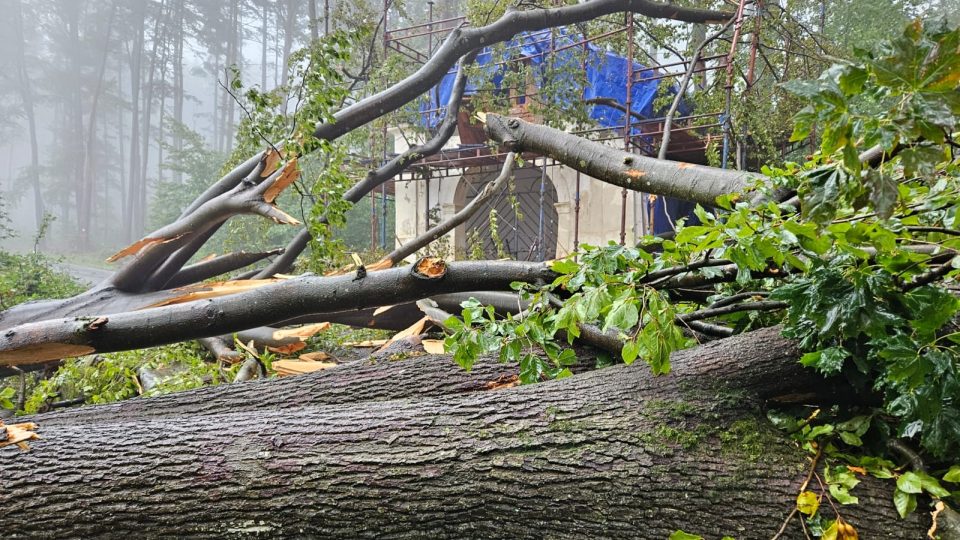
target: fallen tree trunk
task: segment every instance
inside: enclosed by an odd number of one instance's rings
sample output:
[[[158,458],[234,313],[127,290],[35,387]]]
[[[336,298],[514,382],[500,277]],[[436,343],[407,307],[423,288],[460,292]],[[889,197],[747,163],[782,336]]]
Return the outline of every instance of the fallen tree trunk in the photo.
[[[5,448],[2,453],[4,490],[0,491],[0,516],[8,537],[49,536],[118,537],[141,534],[202,537],[262,535],[277,537],[630,537],[662,540],[677,528],[710,537],[769,538],[783,525],[810,465],[808,455],[783,439],[761,415],[762,400],[798,390],[815,394],[826,387],[818,376],[796,365],[797,351],[772,328],[674,354],[675,373],[655,379],[644,366],[616,367],[533,386],[398,400],[397,388],[412,397],[417,387],[392,380],[404,372],[440,382],[455,368],[444,362],[411,360],[384,364],[378,377],[375,366],[278,381],[243,384],[38,417],[41,440],[32,441],[29,454]],[[929,519],[917,514],[900,521],[891,501],[890,485],[866,478],[854,491],[861,504],[841,507],[843,517],[859,529],[861,538],[922,538]],[[803,538],[798,521],[789,524],[783,538]],[[344,384],[335,394],[321,384]],[[299,381],[311,390],[294,396]],[[253,410],[257,398],[265,405]]]

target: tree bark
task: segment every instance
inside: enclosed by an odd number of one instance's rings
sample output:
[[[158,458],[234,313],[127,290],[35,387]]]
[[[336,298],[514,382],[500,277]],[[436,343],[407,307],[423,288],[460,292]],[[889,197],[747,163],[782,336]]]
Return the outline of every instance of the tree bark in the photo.
[[[235,385],[38,417],[40,440],[32,441],[29,453],[4,448],[4,490],[0,491],[0,519],[15,536],[123,537],[148,531],[155,536],[236,537],[258,534],[274,537],[416,537],[541,538],[626,537],[662,540],[679,528],[709,537],[771,538],[788,516],[809,466],[809,456],[785,439],[762,417],[762,401],[790,392],[824,389],[823,379],[796,364],[797,351],[771,328],[677,353],[672,375],[654,378],[644,366],[618,366],[538,385],[483,391],[504,380],[481,362],[473,377],[461,372],[451,387],[442,382],[458,370],[445,358],[428,357],[371,365],[346,366],[310,376]],[[854,491],[861,503],[840,508],[844,519],[856,526],[862,538],[923,538],[930,518],[920,512],[900,521],[891,501],[891,483],[866,478]],[[804,538],[797,520],[792,521],[782,538]]]
[[[7,327],[0,340],[0,366],[40,363],[67,357],[140,348],[223,334],[275,323],[301,315],[359,309],[408,302],[438,294],[478,290],[508,290],[511,282],[543,283],[553,279],[556,275],[543,263],[499,262],[468,262],[444,264],[440,261],[424,259],[410,267],[372,272],[364,277],[351,275],[326,278],[306,276],[261,286],[252,290],[211,299],[164,305],[183,295],[180,291],[133,295],[137,311],[118,312],[116,307],[122,305],[123,297],[117,299],[117,306],[101,315],[42,320]],[[81,303],[77,309],[88,310]],[[159,302],[147,303],[151,298]]]
[[[491,138],[516,152],[531,151],[551,157],[572,168],[595,178],[627,189],[688,200],[705,205],[714,205],[717,197],[742,191],[750,187],[753,180],[764,177],[756,173],[727,170],[700,165],[656,159],[622,151],[605,144],[588,140],[547,126],[532,124],[517,118],[508,118],[489,113],[486,117],[486,130]]]

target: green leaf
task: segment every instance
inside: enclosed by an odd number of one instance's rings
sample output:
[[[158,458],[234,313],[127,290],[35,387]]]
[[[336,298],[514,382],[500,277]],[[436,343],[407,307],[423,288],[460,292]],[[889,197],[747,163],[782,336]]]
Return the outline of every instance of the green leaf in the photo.
[[[839,435],[841,439],[845,443],[852,446],[862,446],[863,443],[859,436],[854,433],[846,431],[840,431]]]
[[[866,179],[869,190],[869,199],[878,215],[882,219],[889,219],[892,215],[899,198],[898,184],[895,178],[891,175],[887,174],[883,174],[875,169],[870,169],[867,173]]]
[[[580,266],[577,262],[571,259],[560,259],[552,261],[550,266],[553,271],[562,274],[571,274],[575,273],[579,270]]]
[[[902,491],[899,489],[895,489],[893,500],[896,508],[901,518],[905,518],[915,510],[917,505],[916,496],[915,494]]]
[[[12,401],[12,399],[16,393],[13,387],[7,387],[0,391],[0,408],[11,410],[15,409],[15,405]]]
[[[702,536],[687,533],[681,530],[678,530],[670,535],[669,540],[705,540]]]
[[[943,150],[932,146],[916,146],[914,147],[905,149],[900,152],[899,156],[904,167],[904,172],[905,176],[910,177],[919,176],[917,177],[928,178],[933,175],[936,165],[944,159]]]
[[[850,356],[849,351],[841,347],[831,347],[826,349],[805,354],[800,359],[801,364],[805,366],[814,368],[826,375],[833,375],[840,372],[846,359]]]
[[[640,346],[635,338],[624,342],[621,354],[623,361],[628,365],[632,364],[636,359],[640,352]]]
[[[636,300],[633,296],[632,291],[627,290],[614,301],[605,319],[603,327],[603,332],[612,327],[623,331],[627,331],[637,325],[639,317],[639,313]]]
[[[947,490],[943,488],[937,479],[925,473],[918,471],[917,474],[920,477],[922,489],[934,497],[943,498],[950,497],[951,493]]]
[[[854,496],[849,493],[849,489],[843,487],[832,483],[829,487],[830,494],[836,501],[843,505],[856,504],[859,502],[858,497]]]
[[[943,481],[954,483],[960,483],[960,465],[953,465],[943,477]]]
[[[897,480],[897,489],[905,493],[918,494],[922,492],[922,481],[920,476],[915,472],[909,471],[901,475]]]

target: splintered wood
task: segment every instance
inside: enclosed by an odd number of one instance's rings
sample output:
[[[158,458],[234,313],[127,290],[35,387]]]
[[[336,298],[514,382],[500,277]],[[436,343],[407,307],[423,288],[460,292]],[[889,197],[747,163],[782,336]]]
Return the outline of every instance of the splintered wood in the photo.
[[[223,281],[197,284],[177,289],[175,291],[183,294],[146,306],[152,308],[184,303],[198,300],[219,297],[249,291],[263,286],[282,281],[282,279],[273,278],[271,279],[243,280]]]
[[[432,279],[436,279],[443,276],[446,272],[446,264],[443,259],[434,257],[422,257],[416,264],[416,273],[424,277]]]
[[[285,359],[272,362],[272,367],[278,377],[282,377],[302,374],[329,369],[338,365],[327,353],[321,352],[313,352],[300,355],[298,359]]]
[[[444,341],[436,339],[424,339],[421,343],[427,353],[432,354],[444,354],[445,350]]]
[[[328,330],[331,326],[331,322],[322,322],[320,323],[312,324],[294,328],[278,330],[273,333],[272,337],[276,340],[282,340],[286,338],[299,338],[302,342],[322,331]]]
[[[89,346],[61,343],[42,343],[0,352],[0,366],[33,364],[62,359],[83,356],[96,352],[94,348]]]
[[[339,364],[332,362],[307,361],[291,359],[277,360],[271,364],[278,377],[283,377],[304,374],[329,369]]]
[[[142,249],[156,245],[162,244],[176,240],[182,237],[184,235],[180,235],[169,238],[144,238],[119,251],[105,260],[108,262],[115,262],[125,257],[139,253]]]
[[[278,330],[272,333],[272,338],[277,341],[296,340],[286,344],[275,346],[268,346],[267,349],[273,352],[284,354],[291,354],[305,348],[307,340],[318,333],[327,330],[332,326],[328,321],[294,328]]]
[[[37,424],[31,422],[6,425],[0,419],[0,448],[15,445],[23,451],[29,451],[29,446],[26,441],[31,440],[36,440],[41,438],[34,432],[38,428]]]
[[[431,323],[429,317],[424,317],[409,327],[399,332],[382,344],[379,350],[382,350],[391,344],[412,336],[418,336],[424,333],[427,325]]]

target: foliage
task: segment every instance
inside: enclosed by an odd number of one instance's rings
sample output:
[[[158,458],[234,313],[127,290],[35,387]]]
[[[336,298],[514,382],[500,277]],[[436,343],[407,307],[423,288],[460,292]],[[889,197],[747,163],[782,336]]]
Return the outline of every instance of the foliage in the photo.
[[[65,298],[82,292],[83,288],[71,278],[53,268],[51,260],[41,254],[35,253],[20,255],[0,250],[0,309],[7,309],[17,304],[33,300],[52,298]]]
[[[83,399],[85,404],[104,404],[131,398],[139,395],[152,396],[224,382],[224,377],[216,363],[207,362],[204,353],[196,343],[182,343],[173,345],[142,350],[106,354],[67,360],[60,366],[52,377],[39,381],[25,402],[24,413],[31,414],[44,410],[51,402],[76,399]],[[170,375],[161,379],[158,385],[144,392],[138,380],[138,371],[142,366],[153,369],[168,368]]]
[[[562,375],[571,358],[559,343],[562,336],[571,341],[590,326],[599,331],[613,331],[622,342],[621,359],[627,364],[640,357],[658,374],[669,371],[669,352],[693,344],[709,330],[695,324],[703,320],[735,332],[777,324],[807,352],[800,362],[828,376],[842,376],[861,395],[883,395],[883,406],[865,413],[837,409],[829,424],[800,426],[797,433],[807,442],[834,436],[850,453],[829,451],[831,460],[853,455],[847,463],[878,476],[898,477],[897,506],[905,515],[915,504],[915,496],[922,491],[937,497],[948,497],[938,478],[921,470],[904,472],[859,450],[867,441],[873,455],[887,455],[885,441],[900,438],[915,442],[935,466],[948,467],[960,451],[960,350],[960,335],[954,322],[960,307],[954,280],[960,266],[957,212],[960,207],[960,162],[955,153],[960,125],[960,30],[916,21],[902,35],[851,61],[829,68],[818,80],[789,83],[786,87],[810,103],[797,117],[796,139],[805,139],[816,129],[821,136],[820,150],[809,162],[762,169],[766,178],[758,193],[720,197],[714,210],[697,209],[698,225],[679,226],[674,239],[647,238],[640,248],[619,246],[589,247],[573,257],[551,263],[557,279],[539,287],[516,286],[530,305],[521,315],[501,319],[473,301],[464,305],[463,320],[448,322],[457,332],[446,341],[457,362],[468,368],[478,355],[499,350],[500,358],[520,362],[524,383]],[[845,468],[832,465],[827,475],[831,500],[843,504],[857,502],[851,491],[859,480]],[[774,187],[799,192],[800,204],[772,200]],[[839,519],[817,525],[827,535],[848,529]],[[881,145],[877,160],[862,163],[858,155],[874,145]],[[694,288],[710,286],[706,295],[689,294]]]

